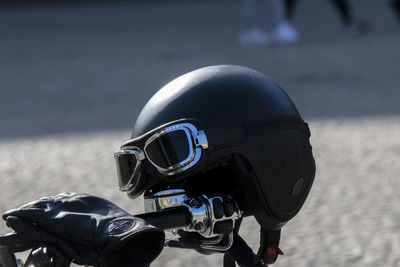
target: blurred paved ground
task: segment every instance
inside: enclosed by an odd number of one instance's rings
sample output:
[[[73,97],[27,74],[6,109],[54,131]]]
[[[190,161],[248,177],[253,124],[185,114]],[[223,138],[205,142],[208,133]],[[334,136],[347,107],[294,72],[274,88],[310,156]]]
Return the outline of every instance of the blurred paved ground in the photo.
[[[353,2],[362,14],[371,19],[375,29],[370,34],[357,39],[343,34],[337,18],[327,1],[310,0],[300,3],[296,22],[304,37],[298,45],[285,47],[242,47],[236,44],[239,6],[238,1],[210,1],[131,3],[42,6],[19,8],[0,8],[0,190],[0,212],[39,197],[65,191],[87,192],[108,198],[133,213],[142,211],[141,200],[132,201],[117,191],[112,154],[129,135],[129,129],[145,101],[161,86],[176,76],[199,67],[214,64],[237,64],[252,67],[270,76],[285,88],[310,124],[318,169],[315,185],[305,206],[297,217],[284,228],[281,247],[286,253],[275,266],[400,266],[400,208],[399,202],[400,146],[400,27],[384,1],[360,0]],[[165,250],[153,266],[221,266],[220,256],[204,256],[185,251]],[[252,221],[247,220],[241,233],[254,247],[257,243],[258,233]],[[268,16],[260,18],[263,27],[269,28]],[[7,229],[1,224],[0,232]]]

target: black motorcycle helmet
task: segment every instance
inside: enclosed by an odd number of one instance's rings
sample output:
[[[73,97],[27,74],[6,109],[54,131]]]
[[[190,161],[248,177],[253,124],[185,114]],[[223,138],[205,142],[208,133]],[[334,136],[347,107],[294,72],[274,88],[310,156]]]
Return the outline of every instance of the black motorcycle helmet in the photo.
[[[134,140],[132,147],[144,145],[143,141],[172,125],[188,123],[194,125],[195,131],[205,133],[208,142],[199,147],[197,138],[193,138],[193,143],[201,152],[194,164],[180,172],[168,172],[166,168],[157,168],[150,164],[142,164],[139,171],[141,177],[128,182],[135,185],[124,188],[133,199],[144,192],[174,188],[184,188],[187,192],[214,194],[228,194],[237,200],[245,216],[253,215],[264,229],[278,230],[288,221],[296,215],[302,206],[311,188],[315,173],[315,163],[309,141],[310,132],[295,106],[282,88],[261,73],[248,68],[230,65],[217,65],[198,69],[183,75],[170,82],[158,91],[146,104],[138,117],[133,129],[132,138],[126,147]],[[154,145],[147,145],[149,154]],[[163,165],[160,160],[159,166]]]

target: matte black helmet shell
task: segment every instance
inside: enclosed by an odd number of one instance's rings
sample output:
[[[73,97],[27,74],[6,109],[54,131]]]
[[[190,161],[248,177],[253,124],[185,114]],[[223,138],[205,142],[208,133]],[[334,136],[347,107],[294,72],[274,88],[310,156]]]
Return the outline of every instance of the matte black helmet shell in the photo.
[[[196,118],[202,121],[205,127],[217,126],[231,122],[241,122],[285,115],[300,117],[296,108],[285,92],[271,80],[259,72],[240,66],[223,65],[201,68],[185,74],[171,81],[157,92],[146,104],[138,117],[133,130],[132,137],[137,137],[165,123],[182,118]]]
[[[241,127],[242,138],[236,139],[228,144],[210,149],[207,156],[207,163],[214,163],[220,159],[232,156],[231,164],[233,170],[231,180],[240,189],[241,201],[247,215],[254,215],[258,222],[263,226],[270,229],[278,229],[298,213],[306,198],[311,188],[315,173],[315,164],[309,139],[310,133],[294,104],[282,88],[261,73],[245,67],[229,65],[217,65],[198,69],[185,74],[170,82],[158,91],[146,104],[138,117],[133,129],[132,138],[136,138],[162,125],[180,119],[189,118],[198,119],[202,123],[206,135],[210,129],[221,129],[220,136],[230,136],[229,127],[222,127],[226,125],[236,125]]]

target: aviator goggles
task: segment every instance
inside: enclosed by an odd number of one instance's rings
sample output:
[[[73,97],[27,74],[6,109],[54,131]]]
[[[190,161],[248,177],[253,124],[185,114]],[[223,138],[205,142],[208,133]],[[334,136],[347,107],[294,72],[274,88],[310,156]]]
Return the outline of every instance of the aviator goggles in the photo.
[[[133,139],[126,142],[122,145],[120,150],[114,153],[114,161],[115,159],[120,191],[132,191],[140,182],[142,162],[146,160],[151,164],[162,174],[166,176],[170,176],[181,173],[189,169],[198,163],[202,155],[202,151],[208,148],[208,143],[207,138],[203,130],[199,130],[194,123],[188,122],[176,122],[166,126],[162,126],[138,138]]]

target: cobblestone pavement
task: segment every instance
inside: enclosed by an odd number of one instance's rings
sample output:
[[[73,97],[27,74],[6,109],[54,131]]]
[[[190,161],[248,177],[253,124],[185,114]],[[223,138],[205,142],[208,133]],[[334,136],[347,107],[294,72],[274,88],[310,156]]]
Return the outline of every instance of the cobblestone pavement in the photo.
[[[0,213],[42,196],[66,191],[85,192],[106,197],[134,214],[142,211],[142,199],[131,201],[117,190],[112,154],[129,136],[129,128],[146,100],[162,85],[176,76],[198,67],[215,64],[237,64],[252,67],[268,75],[284,87],[310,125],[317,166],[317,176],[310,196],[301,212],[283,230],[281,246],[286,255],[280,258],[275,266],[400,266],[400,209],[399,200],[400,116],[400,27],[384,1],[353,1],[358,11],[371,20],[374,27],[370,34],[357,38],[345,34],[327,1],[310,0],[301,2],[296,19],[303,38],[297,45],[282,47],[243,47],[236,43],[239,1],[146,2],[106,4],[46,5],[20,8],[10,7],[0,9],[0,190]],[[166,249],[152,266],[221,266],[221,256],[204,256],[194,252]],[[241,234],[254,248],[258,245],[258,230],[254,222],[247,218]],[[270,26],[266,16],[260,16],[261,23],[266,28]],[[1,223],[0,232],[6,232],[6,227]]]
[[[398,253],[400,246],[400,209],[397,201],[398,197],[400,166],[397,162],[400,155],[400,126],[397,119],[373,119],[375,120],[312,121],[310,125],[313,134],[312,139],[318,166],[317,178],[309,198],[299,215],[284,228],[281,246],[286,255],[280,258],[276,266],[377,266],[400,266],[400,258]],[[143,211],[142,199],[132,201],[117,190],[112,155],[120,143],[129,136],[129,132],[113,132],[99,134],[73,135],[33,139],[22,139],[0,143],[0,171],[2,175],[1,188],[5,189],[0,196],[0,212],[45,195],[52,195],[62,191],[86,192],[107,198],[133,213],[139,213]],[[200,256],[194,252],[166,249],[153,266],[221,266],[221,256]],[[241,234],[255,247],[258,241],[258,228],[252,220],[246,220]],[[6,228],[2,225],[0,229],[3,233]]]

